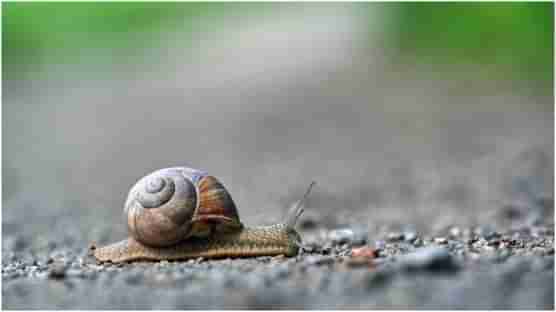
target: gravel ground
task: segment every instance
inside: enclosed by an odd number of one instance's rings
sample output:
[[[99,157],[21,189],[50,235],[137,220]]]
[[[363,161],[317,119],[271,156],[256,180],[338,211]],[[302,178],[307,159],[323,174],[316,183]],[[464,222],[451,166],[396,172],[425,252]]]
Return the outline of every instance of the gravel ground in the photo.
[[[98,264],[89,254],[86,246],[59,246],[48,244],[41,248],[27,245],[25,238],[7,237],[8,246],[19,251],[3,249],[2,264],[2,292],[4,309],[242,309],[271,308],[334,309],[404,309],[408,308],[451,309],[554,309],[554,224],[516,227],[510,230],[500,232],[488,227],[463,228],[452,226],[432,235],[424,235],[413,230],[382,232],[371,238],[365,227],[345,226],[330,230],[310,221],[301,224],[305,248],[297,257],[262,257],[247,259],[231,259],[207,260],[202,258],[175,262],[140,262],[116,265],[112,264]]]

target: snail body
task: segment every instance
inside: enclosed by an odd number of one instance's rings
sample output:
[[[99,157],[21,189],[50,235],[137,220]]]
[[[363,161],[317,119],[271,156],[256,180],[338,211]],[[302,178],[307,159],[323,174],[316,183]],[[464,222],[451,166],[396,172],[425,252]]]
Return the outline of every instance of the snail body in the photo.
[[[99,248],[94,248],[93,255],[100,262],[122,262],[138,260],[176,260],[201,257],[207,258],[286,255],[293,256],[298,253],[301,238],[294,228],[297,220],[303,211],[302,203],[310,191],[312,184],[302,200],[290,210],[283,223],[267,226],[245,227],[240,220],[238,212],[230,194],[217,179],[203,171],[184,167],[173,167],[156,171],[140,179],[130,190],[124,208],[124,213],[130,237],[122,241]]]

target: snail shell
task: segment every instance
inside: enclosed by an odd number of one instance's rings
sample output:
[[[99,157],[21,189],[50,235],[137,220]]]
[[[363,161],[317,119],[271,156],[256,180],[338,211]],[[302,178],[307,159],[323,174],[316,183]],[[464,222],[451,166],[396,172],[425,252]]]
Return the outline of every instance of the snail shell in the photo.
[[[136,240],[148,246],[157,247],[169,246],[192,236],[206,237],[214,231],[230,231],[242,228],[237,209],[229,193],[217,179],[203,171],[185,167],[174,167],[158,170],[140,179],[130,190],[125,205],[124,211],[127,221],[129,232]]]

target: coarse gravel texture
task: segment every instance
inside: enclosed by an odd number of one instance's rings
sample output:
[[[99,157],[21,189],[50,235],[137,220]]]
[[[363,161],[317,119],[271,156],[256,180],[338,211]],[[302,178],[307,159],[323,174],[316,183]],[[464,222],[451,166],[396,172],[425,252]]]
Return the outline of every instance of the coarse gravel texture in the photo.
[[[2,263],[3,309],[255,309],[259,308],[316,309],[404,309],[408,308],[451,309],[554,309],[554,233],[552,225],[528,226],[502,232],[484,229],[480,227],[468,228],[450,227],[445,235],[422,235],[414,231],[386,232],[371,239],[362,227],[346,227],[330,230],[312,224],[309,229],[301,229],[304,236],[304,249],[297,257],[289,258],[281,256],[238,259],[193,259],[185,261],[138,262],[122,264],[99,264],[90,255],[86,246],[45,246],[42,251],[32,252],[23,247],[14,252],[3,248]],[[352,249],[370,247],[374,256],[369,258],[351,257]]]

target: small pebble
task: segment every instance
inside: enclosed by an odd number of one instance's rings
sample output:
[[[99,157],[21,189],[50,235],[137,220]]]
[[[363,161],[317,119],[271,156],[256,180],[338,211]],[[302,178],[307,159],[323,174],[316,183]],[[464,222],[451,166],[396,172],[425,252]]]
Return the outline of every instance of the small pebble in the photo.
[[[329,245],[326,245],[321,248],[321,253],[327,255],[331,253],[332,249],[333,248]]]
[[[350,229],[336,229],[338,230],[334,230],[329,233],[329,239],[335,244],[342,244],[351,242],[354,236],[354,232]]]
[[[438,237],[434,239],[434,242],[438,244],[445,244],[447,243],[447,239],[443,237]]]
[[[359,248],[353,248],[351,251],[351,256],[353,257],[357,257],[374,258],[375,256],[376,251],[373,249],[369,247],[361,247]]]
[[[310,256],[306,258],[305,261],[308,265],[326,265],[331,264],[335,262],[335,258],[331,256]]]
[[[474,235],[475,234],[486,239],[488,239],[491,237],[498,235],[499,234],[494,231],[492,226],[485,225],[485,226],[476,227],[474,231]]]
[[[414,241],[413,239],[412,245],[413,243],[413,246],[418,247],[425,245],[424,244],[422,239],[418,238],[417,237]]]
[[[400,257],[400,262],[403,267],[409,270],[416,270],[423,269],[431,271],[450,271],[456,269],[457,267],[448,249],[441,247],[425,247],[414,252]]]
[[[490,240],[497,239],[501,237],[501,234],[498,233],[494,231],[490,231],[484,235],[484,237],[486,240]]]
[[[60,261],[55,261],[57,262],[52,262],[49,267],[49,277],[53,279],[63,279],[66,275],[66,264]]]
[[[346,228],[333,230],[329,232],[328,237],[334,245],[339,245],[343,244],[356,245],[364,245],[367,241],[367,232],[364,228],[360,228],[356,227],[357,228]]]
[[[257,260],[261,261],[259,262],[267,263],[271,261],[272,259],[272,257],[268,256],[260,256],[262,257],[257,257]]]
[[[370,267],[374,265],[373,260],[375,257],[375,250],[369,247],[362,247],[358,248],[353,248],[351,251],[351,258],[346,260],[346,265],[349,267],[368,266]]]
[[[415,241],[416,238],[417,240],[417,233],[410,231],[412,232],[405,232],[403,235],[405,241],[411,243]]]
[[[393,242],[400,241],[404,239],[404,234],[399,232],[389,232],[387,236],[388,241]]]
[[[496,239],[492,239],[494,240],[489,240],[487,243],[488,246],[499,246],[500,244],[500,240]]]
[[[386,242],[382,240],[377,240],[379,241],[375,241],[375,249],[379,250],[383,250],[386,246]]]

